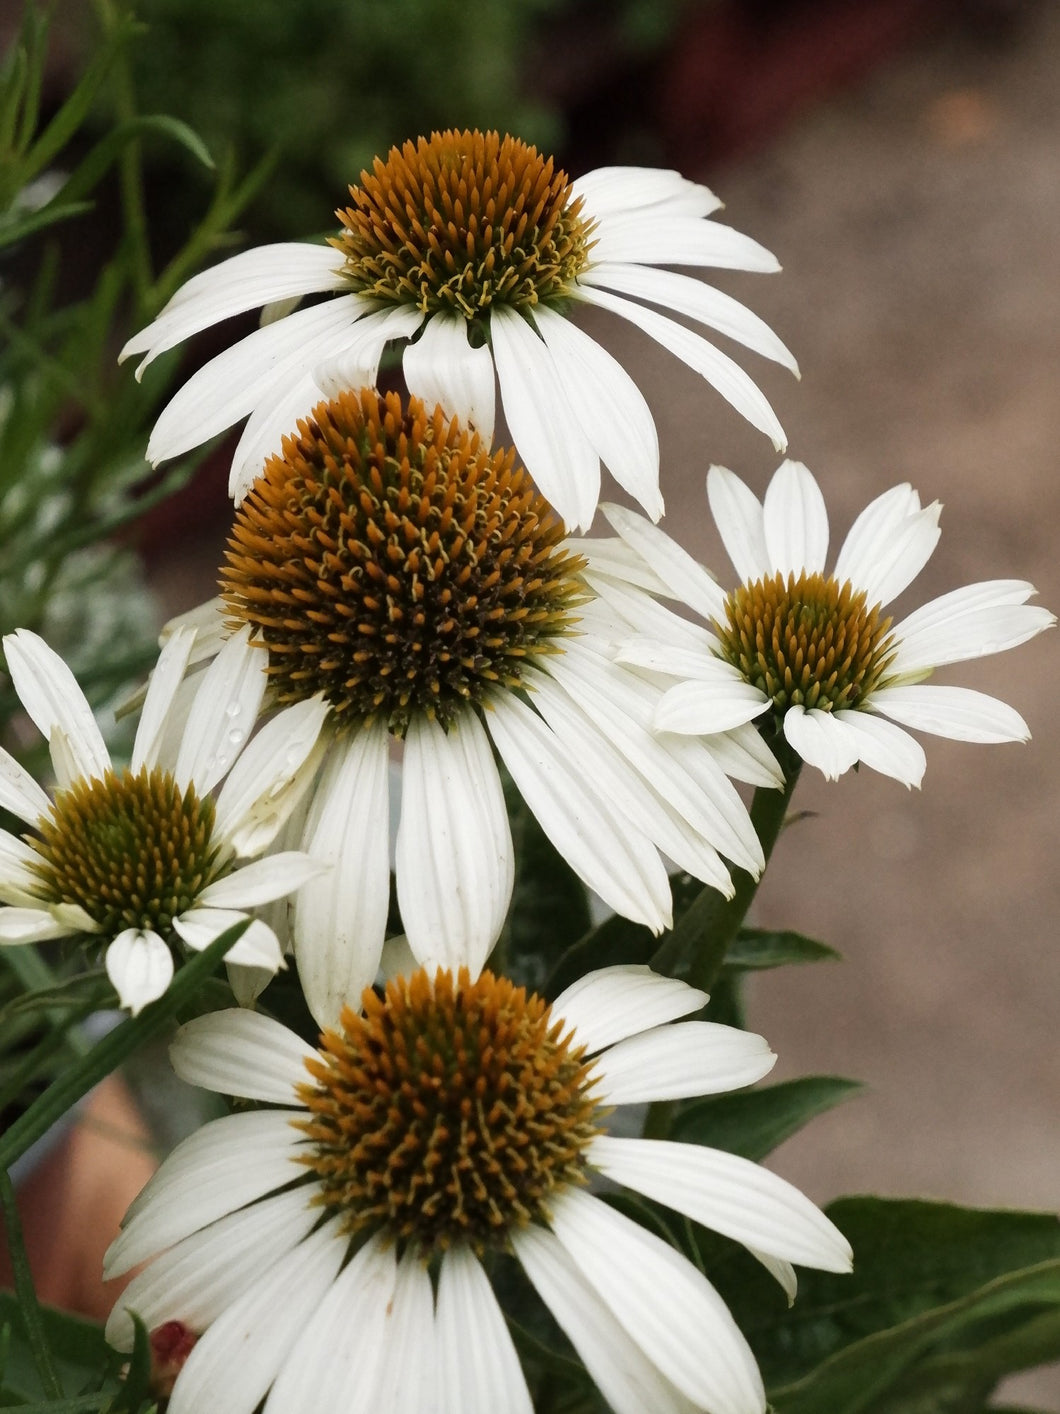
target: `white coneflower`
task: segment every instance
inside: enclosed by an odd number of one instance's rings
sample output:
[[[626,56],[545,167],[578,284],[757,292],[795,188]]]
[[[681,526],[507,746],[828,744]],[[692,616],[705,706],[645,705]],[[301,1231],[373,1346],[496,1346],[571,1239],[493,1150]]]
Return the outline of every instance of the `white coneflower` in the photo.
[[[0,804],[31,827],[22,839],[1,830],[0,834],[0,946],[79,936],[102,956],[122,1005],[135,1013],[165,991],[173,974],[173,945],[200,950],[257,906],[286,895],[320,872],[322,866],[295,850],[243,865],[238,861],[265,849],[281,824],[304,773],[312,768],[312,754],[326,708],[319,700],[306,703],[268,723],[245,752],[265,690],[266,654],[243,631],[230,638],[208,670],[190,707],[178,705],[181,682],[196,635],[185,628],[170,638],[153,673],[128,769],[115,770],[90,708],[67,665],[37,635],[22,629],[3,639],[7,666],[24,710],[48,741],[57,785],[51,797],[10,755],[0,749]],[[256,918],[226,956],[229,963],[276,970],[283,961],[274,931]],[[209,793],[227,776],[215,803]]]
[[[1056,622],[1053,613],[1025,602],[1037,592],[1029,582],[988,580],[953,591],[925,604],[895,625],[884,611],[925,566],[939,538],[939,504],[924,507],[909,484],[898,485],[872,501],[856,519],[829,574],[825,567],[830,529],[823,497],[813,475],[800,463],[785,461],[774,475],[762,504],[739,478],[722,467],[711,467],[706,490],[721,536],[742,583],[728,593],[663,532],[623,507],[604,508],[623,548],[611,551],[608,579],[597,586],[605,599],[619,598],[635,638],[621,648],[619,660],[684,681],[668,688],[654,717],[659,731],[697,735],[730,729],[771,712],[797,755],[833,780],[858,762],[911,786],[919,786],[927,762],[922,748],[904,727],[975,743],[1026,740],[1030,734],[1021,716],[1006,704],[976,690],[924,683],[936,668],[1018,646]],[[658,606],[649,619],[626,592],[650,571],[664,596],[683,602],[704,617],[709,627],[693,625]]]
[[[615,618],[599,605],[585,579],[586,560],[565,547],[563,528],[508,449],[491,449],[440,410],[368,389],[322,404],[268,465],[238,510],[221,587],[226,622],[249,627],[268,650],[270,701],[286,705],[321,696],[328,705],[328,758],[313,790],[302,846],[335,868],[298,895],[293,939],[302,985],[319,1024],[335,1024],[341,1004],[376,977],[390,901],[388,762],[392,739],[403,741],[401,805],[396,847],[397,895],[405,930],[421,965],[483,964],[502,928],[514,883],[513,847],[495,751],[549,838],[579,876],[615,910],[660,932],[671,918],[670,886],[660,852],[698,878],[729,894],[733,884],[719,854],[757,875],[763,855],[745,807],[724,770],[759,783],[780,783],[780,771],[750,729],[718,746],[673,737],[663,742],[650,731],[659,693],[613,661]]]
[[[313,1414],[321,1408],[447,1414],[532,1414],[529,1390],[489,1275],[500,1254],[513,1254],[617,1414],[762,1414],[766,1401],[754,1357],[719,1295],[692,1262],[587,1189],[594,1174],[603,1176],[745,1244],[792,1290],[791,1263],[845,1272],[852,1254],[839,1231],[794,1187],[748,1160],[694,1144],[616,1137],[605,1132],[609,1107],[731,1090],[761,1078],[775,1061],[763,1038],[710,1022],[679,1020],[703,1006],[704,993],[643,968],[618,967],[582,977],[551,1004],[486,971],[475,981],[466,969],[393,979],[381,998],[370,991],[314,1049],[277,1022],[247,1010],[206,1015],[181,1029],[172,1052],[176,1070],[192,1084],[274,1106],[213,1121],[177,1148],[137,1199],[106,1259],[108,1277],[150,1260],[121,1296],[106,1329],[112,1344],[132,1349],[132,1311],[151,1329],[177,1324],[190,1351],[174,1383],[169,1414],[250,1414],[264,1398],[264,1414]]]
[[[592,304],[630,321],[693,368],[782,450],[785,436],[764,396],[736,363],[702,336],[649,306],[675,311],[797,371],[792,355],[761,320],[732,298],[686,275],[656,268],[664,264],[774,272],[777,260],[756,242],[708,218],[721,205],[711,192],[669,170],[602,168],[571,183],[550,159],[516,138],[475,131],[447,131],[394,148],[350,189],[351,205],[337,213],[344,229],[328,246],[276,244],[238,255],[187,282],[154,322],[128,342],[121,356],[145,355],[140,368],[187,337],[239,312],[326,292],[337,297],[271,322],[212,360],[189,380],[161,414],[148,447],[152,461],[173,457],[250,416],[232,464],[230,490],[239,501],[287,431],[325,395],[374,383],[382,351],[390,341],[405,341],[404,372],[411,392],[476,426],[488,444],[493,435],[496,377],[511,438],[542,492],[571,527],[589,527],[599,497],[601,460],[655,520],[662,513],[656,429],[646,402],[624,367],[568,318],[572,304]]]

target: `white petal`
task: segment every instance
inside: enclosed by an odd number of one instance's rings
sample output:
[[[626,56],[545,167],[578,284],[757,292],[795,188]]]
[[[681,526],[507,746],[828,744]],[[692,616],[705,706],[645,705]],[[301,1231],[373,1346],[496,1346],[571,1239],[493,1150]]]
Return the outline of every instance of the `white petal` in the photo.
[[[773,571],[779,571],[782,575],[823,572],[827,555],[829,536],[827,512],[823,496],[816,481],[804,464],[786,459],[771,479],[763,504],[763,524],[767,555]]]
[[[554,506],[568,528],[589,528],[595,512],[600,490],[600,461],[568,402],[556,366],[547,346],[527,321],[508,307],[495,306],[491,312],[490,331],[505,419],[520,456],[545,498]]]
[[[48,741],[56,730],[64,734],[72,751],[80,777],[102,778],[111,765],[110,757],[89,705],[67,664],[37,635],[23,628],[4,637],[3,646],[12,683],[28,715]]]
[[[437,1294],[437,1346],[441,1410],[448,1414],[534,1414],[521,1366],[499,1306],[481,1265],[468,1248],[452,1245],[443,1256]]]
[[[209,792],[223,777],[235,761],[247,740],[258,716],[267,681],[268,652],[263,646],[250,643],[250,627],[244,627],[227,639],[203,676],[187,719],[174,771],[177,782],[183,788],[191,784],[200,798]]]
[[[231,927],[247,918],[247,914],[241,910],[202,907],[188,909],[173,920],[174,930],[188,947],[196,951],[202,951]],[[267,968],[274,972],[283,966],[282,954],[274,931],[261,919],[252,919],[240,938],[228,950],[225,957],[227,963]]]
[[[983,743],[1029,740],[1030,732],[1022,717],[1004,702],[982,693],[959,687],[916,685],[912,686],[880,688],[872,693],[869,702],[870,708],[911,728],[958,740]]]
[[[929,559],[939,538],[939,515],[942,507],[936,502],[922,511],[917,493],[906,483],[892,488],[875,499],[859,514],[847,535],[836,562],[834,577],[841,585],[849,580],[854,588],[863,590],[870,605],[888,603],[910,584]]]
[[[771,701],[761,690],[743,681],[721,681],[709,682],[700,680],[680,683],[667,690],[660,699],[654,722],[656,731],[695,735],[724,732],[755,719],[769,707]]]
[[[680,616],[642,592],[602,575],[596,574],[592,562],[582,576],[607,608],[628,631],[620,636],[623,640],[631,634],[654,637],[667,644],[675,644],[708,653],[712,651],[717,642],[716,637],[704,628]]]
[[[571,185],[572,194],[585,200],[585,217],[598,220],[608,216],[627,213],[641,208],[662,205],[669,209],[684,209],[686,214],[705,216],[720,208],[721,202],[707,187],[692,182],[676,171],[632,166],[609,166],[593,170],[575,179]]]
[[[741,582],[750,582],[772,574],[773,568],[766,545],[763,506],[740,478],[726,468],[714,464],[709,468],[706,484],[709,505],[725,548]]]
[[[301,851],[283,851],[246,865],[222,876],[203,889],[196,900],[198,907],[222,909],[250,909],[285,896],[299,888],[309,880],[326,872],[329,866]]]
[[[578,295],[587,302],[609,310],[637,326],[697,372],[750,423],[768,436],[779,452],[786,446],[786,436],[769,403],[750,377],[734,361],[697,333],[669,318],[610,292],[588,286],[578,286]]]
[[[152,768],[157,764],[159,750],[170,710],[185,674],[196,637],[196,630],[188,625],[176,629],[167,637],[151,675],[132,751],[130,768],[135,774],[143,767]]]
[[[234,452],[229,472],[229,494],[235,504],[240,504],[255,481],[262,474],[268,458],[282,453],[284,438],[296,436],[299,422],[309,418],[324,396],[311,373],[294,371],[285,366],[260,386],[257,403],[246,422]]]
[[[372,1414],[433,1414],[438,1365],[435,1335],[434,1298],[430,1277],[422,1260],[412,1249],[407,1249],[399,1265],[392,1300],[386,1308],[386,1318],[376,1382],[370,1394]]]
[[[713,1414],[744,1414],[765,1409],[765,1396],[755,1359],[724,1302],[698,1269],[660,1238],[590,1194],[569,1188],[551,1203],[554,1234],[594,1290],[631,1337],[685,1396]]]
[[[596,1289],[582,1275],[553,1233],[534,1224],[513,1231],[510,1238],[516,1255],[539,1294],[571,1342],[614,1414],[698,1414],[698,1407],[676,1390],[636,1341],[632,1340],[604,1303]]]
[[[337,1025],[344,1005],[358,1006],[363,989],[374,981],[382,948],[390,898],[389,833],[388,736],[385,724],[378,722],[368,728],[353,730],[335,742],[313,796],[302,845],[313,858],[332,865],[331,873],[304,888],[296,898],[293,933],[300,982],[314,1019],[323,1027]]]
[[[327,744],[321,733],[330,708],[319,694],[282,710],[256,733],[229,773],[218,796],[214,829],[239,856],[253,856],[270,846],[315,774]]]
[[[346,347],[351,326],[373,306],[358,295],[346,295],[294,313],[284,319],[258,329],[208,362],[184,383],[159,416],[148,442],[147,457],[153,464],[178,455],[210,439],[253,411],[260,401],[263,385],[275,386],[275,380],[286,370],[295,381],[336,347]]]
[[[850,1270],[852,1258],[847,1240],[812,1202],[790,1184],[755,1163],[734,1155],[697,1145],[663,1140],[627,1139],[601,1135],[594,1139],[588,1156],[590,1164],[610,1178],[689,1217],[737,1241],[784,1260],[829,1271],[844,1272]]]
[[[537,714],[511,694],[496,693],[491,699],[486,726],[515,784],[544,831],[573,870],[616,911],[659,932],[668,927],[672,916],[669,882],[659,857],[648,841],[600,798],[577,764]]]
[[[726,595],[708,571],[667,534],[630,510],[615,504],[605,503],[601,508],[607,520],[626,543],[639,553],[667,586],[671,596],[692,608],[706,619],[719,621],[724,619]]]
[[[562,316],[544,307],[535,311],[534,319],[554,359],[557,374],[590,442],[617,482],[657,521],[664,508],[659,483],[659,443],[655,424],[643,395],[623,366],[595,341]]]
[[[858,760],[870,768],[895,779],[910,787],[919,787],[926,767],[926,756],[920,744],[901,728],[868,710],[844,710],[834,714],[837,720],[854,733],[857,741]]]
[[[344,393],[374,386],[378,379],[379,364],[386,344],[392,340],[408,337],[415,333],[424,317],[416,306],[400,305],[374,309],[360,320],[349,336],[338,345],[329,347],[321,358],[313,362],[310,368],[313,377],[326,397],[335,398]]]
[[[36,825],[39,820],[51,813],[51,800],[28,772],[4,749],[0,747],[0,808],[9,811],[28,824]]]
[[[341,256],[331,247],[284,243],[263,246],[237,255],[197,275],[184,284],[155,320],[126,343],[119,356],[119,363],[140,352],[147,355],[137,370],[137,379],[157,356],[198,332],[235,315],[280,300],[345,287]]]
[[[642,965],[617,965],[588,973],[576,980],[556,998],[551,1007],[552,1017],[561,1019],[576,1032],[576,1045],[584,1046],[588,1054],[701,1009],[708,1000],[707,994],[677,979],[663,976]]]
[[[130,1206],[122,1231],[106,1252],[104,1278],[109,1280],[204,1227],[304,1175],[305,1168],[295,1160],[303,1139],[290,1122],[304,1117],[304,1110],[243,1111],[210,1122],[176,1147]]]
[[[635,635],[623,640],[615,658],[616,662],[646,669],[652,673],[722,686],[745,681],[738,670],[712,653],[690,648],[682,644],[669,644],[645,635]]]
[[[345,1254],[347,1242],[338,1232],[338,1218],[285,1254],[209,1327],[193,1348],[177,1380],[168,1407],[168,1414],[203,1414],[207,1409],[232,1414],[252,1414],[285,1364],[301,1333],[313,1324]]]
[[[579,283],[605,287],[625,295],[661,305],[706,325],[798,374],[798,365],[790,352],[768,325],[743,304],[697,278],[644,265],[599,262],[595,261],[579,278]]]
[[[174,1070],[185,1082],[225,1095],[289,1106],[297,1104],[296,1087],[312,1082],[305,1063],[318,1057],[318,1053],[280,1022],[251,1011],[237,1009],[204,1014],[180,1027],[170,1045],[169,1054]]]
[[[786,1296],[789,1308],[793,1305],[797,1295],[797,1274],[790,1263],[748,1247],[749,1253],[758,1260],[780,1285]]]
[[[0,828],[0,900],[5,898],[4,890],[15,890],[21,895],[37,896],[44,887],[37,869],[41,862],[41,856],[21,839]],[[20,897],[19,902],[26,901]]]
[[[405,739],[401,813],[396,846],[397,894],[402,919],[411,949],[424,967],[469,968],[472,978],[477,977],[504,924],[514,882],[514,852],[499,774],[495,766],[487,733],[472,710],[462,711],[447,733],[438,724],[419,717],[412,721]]]
[[[776,759],[754,726],[746,725],[726,732],[713,734],[704,741],[711,754],[727,775],[736,780],[757,787],[761,786],[782,789],[784,785],[784,774]],[[667,741],[672,755],[677,755],[684,742],[671,738]]]
[[[664,210],[617,215],[600,221],[591,253],[592,262],[625,262],[654,265],[696,265],[770,273],[780,270],[777,259],[756,241],[722,224]]]
[[[492,357],[487,344],[474,349],[469,343],[467,322],[461,315],[438,312],[427,320],[418,339],[407,346],[403,356],[403,370],[409,394],[422,399],[429,413],[436,404],[441,405],[447,416],[457,416],[465,424],[476,428],[486,446],[492,444],[495,419],[496,381]]]
[[[150,1331],[168,1320],[179,1320],[192,1331],[202,1332],[246,1291],[253,1287],[275,1262],[302,1241],[319,1220],[320,1209],[309,1201],[318,1191],[315,1185],[292,1190],[234,1213],[176,1244],[158,1257],[127,1286],[110,1314],[105,1332],[108,1343],[123,1351],[132,1351],[135,1331],[129,1312],[135,1312]]]
[[[108,946],[105,957],[107,975],[118,994],[121,1005],[136,1016],[144,1006],[155,1000],[165,992],[173,976],[174,966],[170,948],[158,934],[148,929],[128,928],[119,933]]]
[[[670,1100],[720,1093],[753,1084],[771,1071],[777,1059],[762,1036],[710,1022],[691,1021],[661,1026],[619,1042],[599,1057],[594,1071],[601,1077],[598,1088],[601,1103],[613,1105]]]
[[[788,707],[783,720],[784,735],[789,743],[807,763],[821,770],[827,780],[836,780],[859,760],[859,739],[836,715],[816,709],[806,710],[800,704]]]
[[[308,1321],[302,1322],[303,1333],[279,1371],[263,1414],[316,1414],[323,1409],[350,1414],[382,1414],[382,1407],[374,1403],[373,1396],[385,1351],[384,1330],[395,1287],[396,1265],[393,1249],[374,1237],[365,1244],[331,1285]]]
[[[1037,591],[1028,582],[1001,580],[970,585],[936,598],[915,611],[892,631],[899,647],[887,672],[896,676],[915,673],[953,662],[968,660],[1016,647],[1055,623],[1055,616],[1042,607],[1027,605],[1025,601]]]
[[[0,907],[0,945],[20,945],[64,937],[79,930],[66,922],[58,919],[50,912],[44,909],[20,906]]]
[[[596,574],[616,578],[621,582],[642,588],[653,594],[669,597],[668,586],[651,570],[642,557],[617,537],[568,537],[564,542],[564,547],[587,558]]]

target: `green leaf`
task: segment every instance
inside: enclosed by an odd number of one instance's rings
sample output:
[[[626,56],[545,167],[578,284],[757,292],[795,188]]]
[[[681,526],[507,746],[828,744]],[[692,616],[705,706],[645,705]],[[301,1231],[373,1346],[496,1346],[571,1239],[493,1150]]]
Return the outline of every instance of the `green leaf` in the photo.
[[[849,1098],[862,1087],[858,1082],[840,1077],[811,1076],[739,1094],[726,1094],[699,1100],[678,1109],[673,1119],[670,1138],[706,1145],[759,1161],[813,1118]]]
[[[92,203],[82,201],[66,203],[53,201],[38,209],[21,213],[17,209],[0,219],[0,249],[13,245],[51,226],[83,214],[92,209]]]
[[[40,1311],[45,1335],[63,1386],[68,1390],[83,1391],[90,1386],[98,1390],[101,1374],[114,1364],[114,1353],[104,1340],[103,1327],[99,1324],[57,1309],[42,1307]],[[34,1408],[59,1414],[63,1410],[89,1409],[101,1406],[109,1396],[103,1393],[41,1404],[44,1395],[28,1342],[23,1313],[13,1293],[0,1291],[0,1328],[7,1326],[11,1334],[2,1376],[4,1395],[33,1403]],[[111,1389],[117,1389],[116,1381],[111,1381]]]
[[[121,123],[96,144],[80,163],[57,194],[55,200],[78,201],[93,190],[109,168],[131,141],[146,136],[156,135],[170,139],[189,153],[207,169],[213,170],[215,165],[208,148],[191,127],[176,118],[161,114],[140,116]]]
[[[840,960],[840,954],[833,948],[795,932],[767,930],[743,927],[729,945],[725,957],[725,968],[741,971],[762,970],[821,961]]]

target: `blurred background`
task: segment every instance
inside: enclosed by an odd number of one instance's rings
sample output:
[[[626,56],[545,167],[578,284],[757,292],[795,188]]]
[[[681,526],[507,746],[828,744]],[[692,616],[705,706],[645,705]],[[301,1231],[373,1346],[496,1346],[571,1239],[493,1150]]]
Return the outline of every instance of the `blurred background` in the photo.
[[[191,123],[218,157],[249,169],[269,152],[275,159],[240,218],[239,246],[330,231],[333,210],[373,154],[433,126],[505,127],[556,152],[571,175],[614,161],[676,167],[719,191],[729,221],[777,253],[782,275],[710,277],[768,320],[801,361],[801,384],[769,365],[752,368],[789,434],[790,452],[818,475],[830,510],[834,549],[864,503],[900,480],[944,504],[940,548],[897,610],[979,578],[1030,578],[1048,607],[1060,608],[1060,240],[1060,7],[1042,0],[476,0],[256,0],[143,0],[149,37],[134,48],[141,102]],[[1058,830],[1060,731],[1055,706],[1059,640],[1055,635],[941,678],[997,693],[1025,715],[1035,739],[1027,746],[979,747],[930,739],[922,793],[864,771],[830,786],[806,772],[795,803],[810,814],[783,834],[757,905],[757,923],[790,926],[839,948],[845,963],[762,976],[750,995],[750,1017],[781,1056],[776,1077],[838,1072],[866,1081],[863,1096],[817,1122],[778,1151],[773,1165],[818,1200],[863,1190],[1054,1210],[1060,1188],[1060,986]],[[770,447],[678,362],[629,326],[600,314],[584,323],[635,372],[660,425],[668,528],[725,580],[730,572],[702,494],[710,461],[734,468],[761,494],[777,462]],[[185,609],[211,594],[228,522],[224,472],[214,463],[202,469],[178,502],[152,514],[136,541],[160,615]],[[189,210],[206,203],[205,175],[163,153],[148,168],[149,227],[160,261],[184,239]],[[48,75],[57,102],[74,76],[100,7],[64,4]],[[1060,1411],[1060,1370],[1010,1382],[1009,1399]],[[95,222],[76,232],[87,278],[109,234]],[[0,30],[12,34],[21,8],[2,0]],[[200,361],[213,350],[207,334],[190,351]]]

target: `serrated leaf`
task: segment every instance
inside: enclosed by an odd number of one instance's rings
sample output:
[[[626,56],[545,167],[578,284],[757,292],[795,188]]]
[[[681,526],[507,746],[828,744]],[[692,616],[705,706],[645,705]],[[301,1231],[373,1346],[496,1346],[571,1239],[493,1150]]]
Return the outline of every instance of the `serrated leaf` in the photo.
[[[836,950],[827,945],[793,931],[766,930],[742,927],[728,947],[725,958],[725,968],[741,971],[764,970],[790,965],[798,965],[815,962],[839,960],[841,956]]]
[[[678,1108],[673,1121],[670,1138],[706,1145],[759,1161],[813,1118],[849,1098],[862,1088],[859,1082],[840,1077],[811,1076],[742,1093],[726,1094],[702,1099]]]

